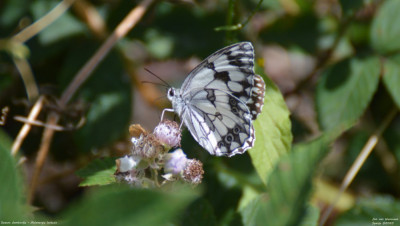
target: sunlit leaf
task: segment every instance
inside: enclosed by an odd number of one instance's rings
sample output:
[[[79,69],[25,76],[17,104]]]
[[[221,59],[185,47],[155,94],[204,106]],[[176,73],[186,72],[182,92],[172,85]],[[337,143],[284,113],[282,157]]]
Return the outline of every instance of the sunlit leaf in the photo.
[[[116,165],[115,158],[107,158],[103,159],[97,159],[91,162],[86,166],[75,173],[79,176],[84,179],[80,184],[80,186],[84,186],[103,185],[109,184],[115,182],[115,179],[114,174],[116,170]]]
[[[325,155],[328,149],[329,143],[335,139],[339,133],[326,134],[308,143],[299,144],[293,147],[293,151],[288,155],[282,158],[277,165],[271,175],[268,182],[268,195],[262,194],[251,202],[241,211],[246,222],[243,223],[250,225],[292,225],[296,224],[304,219],[307,220],[306,216],[308,216],[307,210],[308,202],[312,187],[312,178],[321,160]]]
[[[291,147],[292,138],[291,127],[291,122],[289,118],[290,113],[287,108],[286,104],[279,90],[273,82],[268,77],[264,76],[264,80],[266,85],[266,89],[263,109],[262,112],[255,121],[254,126],[256,133],[256,139],[254,147],[249,151],[253,164],[261,179],[266,183],[268,179],[268,176],[280,157],[288,153]]]
[[[377,88],[379,80],[380,64],[378,59],[374,57],[367,58],[354,58],[343,61],[326,70],[318,84],[316,101],[319,121],[321,126],[324,130],[329,130],[356,122],[361,116],[369,104]]]

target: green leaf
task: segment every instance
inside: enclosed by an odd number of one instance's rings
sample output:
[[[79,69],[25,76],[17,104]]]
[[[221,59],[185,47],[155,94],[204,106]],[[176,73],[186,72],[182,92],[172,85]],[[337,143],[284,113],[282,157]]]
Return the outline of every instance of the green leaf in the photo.
[[[248,204],[238,209],[242,217],[242,221],[243,225],[250,226],[256,226],[257,222],[261,222],[261,220],[256,218],[259,218],[263,216],[262,212],[266,213],[266,205],[265,198],[266,200],[265,194],[260,194],[254,198],[247,203]],[[268,219],[264,219],[267,221],[268,223]]]
[[[291,122],[289,116],[290,113],[288,109],[281,93],[277,87],[267,76],[263,76],[266,87],[264,103],[262,112],[255,121],[254,126],[256,133],[256,139],[254,147],[249,152],[254,166],[261,179],[266,184],[268,177],[279,158],[287,154],[291,147],[292,138],[291,127]],[[257,73],[261,74],[259,68]]]
[[[374,57],[364,58],[354,58],[343,61],[326,70],[318,84],[316,96],[316,102],[318,113],[318,117],[321,127],[325,130],[331,130],[338,127],[343,127],[343,125],[350,125],[359,119],[369,104],[377,88],[379,80],[380,64],[378,59]]]
[[[382,6],[379,9],[372,23],[370,38],[371,38],[372,45],[378,52],[383,53],[389,53],[400,50],[400,43],[398,39],[400,35],[400,26],[397,25],[400,23],[400,13],[399,15],[400,7],[400,1],[396,0],[388,0],[383,2]]]
[[[251,216],[243,216],[243,219],[248,220],[243,224],[250,225],[294,225],[304,219],[307,220],[307,212],[308,200],[311,192],[312,184],[312,178],[318,166],[318,164],[327,152],[329,143],[337,137],[339,130],[334,133],[326,134],[308,143],[299,144],[293,147],[293,151],[288,155],[282,158],[277,165],[269,178],[268,185],[269,194],[268,192],[269,201],[264,194],[260,195],[246,206],[247,212],[242,212],[242,214],[246,214]]]
[[[22,204],[23,201],[22,196],[22,185],[15,161],[11,154],[11,150],[12,142],[6,133],[0,128],[0,179],[1,183],[0,196],[0,220],[26,220],[27,212],[23,211]]]
[[[84,25],[79,21],[75,18],[74,18],[70,12],[66,11],[65,13],[38,34],[40,42],[47,45],[50,44],[60,40],[60,39],[67,38],[74,35],[79,34],[83,34],[86,29]],[[45,0],[39,0],[34,2],[31,6],[32,13],[34,16],[35,20],[37,20],[44,16],[44,15],[50,11],[60,3],[59,1]]]
[[[320,212],[319,208],[310,204],[309,204],[306,211],[306,215],[302,221],[300,225],[303,226],[316,226],[318,225],[318,221],[320,216]]]
[[[126,186],[107,186],[98,189],[91,193],[80,202],[71,207],[64,217],[65,221],[65,225],[92,225],[103,226],[113,225],[117,226],[130,225],[140,226],[155,225],[168,225],[196,196],[193,189],[176,187],[170,192],[164,192],[147,189],[137,189]]]
[[[84,186],[103,185],[109,184],[115,182],[115,179],[114,174],[116,170],[116,165],[115,158],[107,158],[103,159],[97,159],[91,162],[85,167],[77,171],[76,174],[80,177],[85,179],[80,183],[79,187],[80,186]]]
[[[386,59],[384,62],[384,69],[383,82],[398,108],[400,109],[400,55],[396,55]]]
[[[389,196],[376,196],[376,197],[360,199],[356,206],[343,214],[336,220],[336,225],[384,225],[397,225],[400,221],[399,217],[400,209],[400,201],[393,198]]]

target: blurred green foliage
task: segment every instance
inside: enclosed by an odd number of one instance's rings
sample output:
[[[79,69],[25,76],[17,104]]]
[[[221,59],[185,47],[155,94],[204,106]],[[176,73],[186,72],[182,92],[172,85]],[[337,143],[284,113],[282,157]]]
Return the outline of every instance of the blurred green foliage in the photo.
[[[12,37],[32,23],[40,19],[60,2],[55,0],[5,0],[0,2],[0,109],[8,105],[10,112],[1,114],[4,125],[0,128],[0,219],[5,221],[30,220],[56,220],[67,224],[98,225],[161,225],[165,224],[188,225],[316,225],[328,204],[314,194],[314,184],[324,180],[338,189],[346,173],[372,134],[380,133],[379,142],[350,187],[352,197],[359,200],[347,209],[336,209],[329,222],[338,225],[360,225],[376,223],[375,218],[398,218],[400,201],[400,118],[397,113],[400,108],[400,0],[286,0],[250,0],[155,1],[137,25],[104,58],[65,109],[59,109],[58,100],[77,73],[101,45],[105,39],[129,12],[136,7],[139,1],[86,1],[82,4],[76,3],[54,22],[24,43],[13,42]],[[130,123],[152,125],[151,112],[160,112],[162,108],[148,109],[150,105],[159,105],[138,99],[146,94],[140,87],[141,69],[147,67],[161,71],[159,75],[169,82],[179,84],[193,65],[191,59],[202,59],[226,45],[243,40],[252,41],[256,52],[257,73],[262,75],[267,85],[263,112],[255,122],[256,138],[255,147],[245,154],[231,158],[213,157],[199,147],[186,131],[181,144],[187,155],[203,162],[205,174],[202,184],[196,188],[172,186],[162,190],[133,188],[114,184],[115,158],[124,154],[129,148],[128,128]],[[39,189],[31,207],[26,204],[30,176],[41,140],[43,129],[34,126],[24,141],[18,156],[11,156],[11,146],[23,124],[12,118],[18,115],[27,116],[33,103],[28,101],[26,84],[21,82],[25,72],[17,70],[15,59],[27,60],[34,76],[33,83],[48,100],[38,119],[44,122],[49,112],[57,112],[61,117],[59,124],[67,129],[54,137]],[[148,116],[150,122],[137,121],[137,114]],[[81,185],[93,187],[78,188],[79,181],[75,174],[84,179]],[[98,22],[104,26],[97,31],[91,22]],[[168,78],[166,68],[178,74]],[[15,163],[24,155],[28,163]],[[89,20],[85,19],[84,13],[89,13]],[[400,221],[386,220],[395,224]],[[177,70],[176,61],[181,65]]]

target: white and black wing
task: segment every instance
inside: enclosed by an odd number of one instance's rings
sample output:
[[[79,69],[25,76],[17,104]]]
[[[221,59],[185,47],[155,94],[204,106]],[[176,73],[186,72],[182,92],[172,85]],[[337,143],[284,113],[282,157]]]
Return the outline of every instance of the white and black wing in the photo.
[[[263,105],[265,86],[263,79],[254,73],[254,52],[253,47],[250,42],[244,42],[232,45],[215,52],[206,59],[192,71],[184,82],[180,90],[182,98],[186,104],[181,118],[193,136],[199,143],[204,148],[213,155],[222,156],[232,156],[236,154],[241,153],[252,147],[255,139],[254,129],[252,123],[261,111]]]

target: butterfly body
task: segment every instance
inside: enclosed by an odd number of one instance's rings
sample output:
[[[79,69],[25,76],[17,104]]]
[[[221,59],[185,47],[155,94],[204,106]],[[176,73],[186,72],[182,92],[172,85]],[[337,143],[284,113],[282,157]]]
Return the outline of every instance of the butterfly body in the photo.
[[[174,112],[178,114],[181,119],[189,130],[196,141],[212,155],[222,156],[226,156],[230,157],[234,155],[243,153],[254,145],[255,135],[254,133],[253,122],[261,111],[263,105],[265,86],[263,79],[254,73],[254,53],[253,48],[250,42],[242,42],[224,48],[216,52],[207,58],[194,69],[190,73],[182,85],[181,89],[173,88],[168,89],[167,97],[171,101]]]

